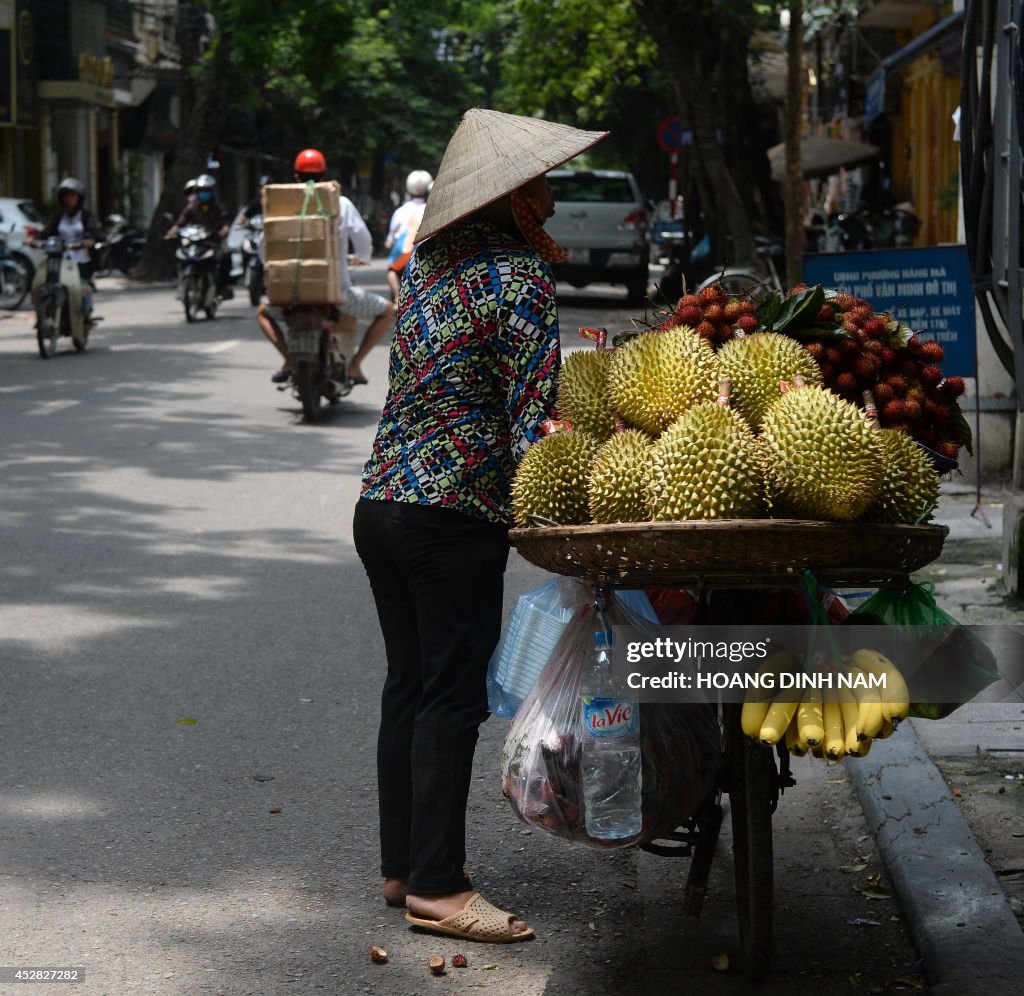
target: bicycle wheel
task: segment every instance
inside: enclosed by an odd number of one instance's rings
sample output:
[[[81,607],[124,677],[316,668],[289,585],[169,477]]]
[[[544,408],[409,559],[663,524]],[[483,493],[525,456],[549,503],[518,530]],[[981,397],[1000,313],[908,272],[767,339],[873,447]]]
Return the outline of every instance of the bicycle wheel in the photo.
[[[40,356],[44,359],[50,358],[56,353],[63,317],[63,309],[54,296],[45,300],[37,317],[37,339]]]
[[[697,289],[697,293],[713,285],[719,285],[730,296],[744,297],[752,295],[759,291],[770,290],[768,278],[752,271],[727,269],[715,273],[700,283]]]
[[[293,382],[302,406],[304,420],[308,422],[315,421],[318,417],[321,405],[321,399],[318,382],[317,366],[314,362],[307,360],[297,361],[293,374]]]
[[[754,980],[763,979],[770,970],[773,938],[773,857],[771,817],[776,774],[773,752],[743,736],[739,721],[740,705],[726,706],[726,720],[729,766],[729,791],[732,823],[738,921],[743,959],[747,975]]]
[[[19,308],[28,292],[29,288],[28,274],[22,266],[13,260],[5,260],[0,265],[0,307],[9,310],[15,310]]]

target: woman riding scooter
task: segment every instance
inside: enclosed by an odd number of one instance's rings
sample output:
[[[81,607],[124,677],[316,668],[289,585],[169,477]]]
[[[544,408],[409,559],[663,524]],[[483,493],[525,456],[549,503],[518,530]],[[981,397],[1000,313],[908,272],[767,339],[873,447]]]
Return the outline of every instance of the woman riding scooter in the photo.
[[[61,236],[67,246],[76,245],[80,248],[68,249],[68,255],[77,263],[83,290],[82,305],[83,315],[88,324],[91,320],[93,286],[92,282],[93,268],[89,251],[103,232],[97,217],[84,208],[85,193],[82,183],[74,177],[67,177],[58,185],[57,196],[63,210],[51,218],[39,237],[41,241],[53,236]]]

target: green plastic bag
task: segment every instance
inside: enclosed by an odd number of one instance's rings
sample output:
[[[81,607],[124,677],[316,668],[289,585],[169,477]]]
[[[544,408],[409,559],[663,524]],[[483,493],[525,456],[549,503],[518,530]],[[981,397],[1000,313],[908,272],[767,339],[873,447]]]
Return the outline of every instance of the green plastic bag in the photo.
[[[851,614],[849,623],[914,628],[907,631],[906,639],[913,642],[915,653],[920,654],[924,642],[924,660],[915,677],[916,700],[911,705],[911,716],[936,720],[947,716],[1000,678],[994,653],[981,639],[938,607],[934,598],[934,585],[912,583],[904,588],[881,589]],[[938,697],[947,698],[952,676],[956,692],[956,702],[936,701]],[[947,693],[937,697],[928,694],[929,684],[945,688]]]

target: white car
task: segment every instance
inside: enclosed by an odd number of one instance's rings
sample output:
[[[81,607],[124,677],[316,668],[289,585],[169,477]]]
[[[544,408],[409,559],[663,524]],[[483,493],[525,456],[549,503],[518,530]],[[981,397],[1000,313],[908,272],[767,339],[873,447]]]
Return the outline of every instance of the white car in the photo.
[[[648,280],[648,209],[634,177],[628,172],[600,170],[582,171],[559,169],[546,174],[555,200],[555,215],[545,223],[545,230],[570,253],[567,262],[553,267],[556,278],[564,280],[576,287],[599,281],[625,285],[630,304],[640,304],[646,295]]]
[[[10,256],[22,264],[29,272],[30,280],[34,275],[36,267],[45,259],[45,253],[41,250],[25,245],[26,239],[35,238],[40,235],[46,223],[38,207],[31,201],[20,198],[0,198],[0,234],[7,239],[7,245]]]

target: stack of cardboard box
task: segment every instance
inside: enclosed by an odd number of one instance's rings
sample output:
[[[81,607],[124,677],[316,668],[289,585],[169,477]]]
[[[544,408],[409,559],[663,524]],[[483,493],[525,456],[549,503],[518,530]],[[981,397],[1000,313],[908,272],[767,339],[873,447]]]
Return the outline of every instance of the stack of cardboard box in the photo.
[[[339,222],[340,204],[340,187],[335,181],[312,184],[289,184],[269,185],[263,188],[264,238],[266,256],[265,279],[267,294],[271,304],[279,305],[337,303],[341,299]]]

